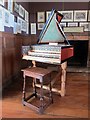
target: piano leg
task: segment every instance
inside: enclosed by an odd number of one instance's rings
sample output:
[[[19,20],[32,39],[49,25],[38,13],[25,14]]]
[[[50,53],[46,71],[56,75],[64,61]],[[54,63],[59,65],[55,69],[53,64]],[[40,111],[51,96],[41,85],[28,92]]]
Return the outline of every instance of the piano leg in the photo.
[[[66,78],[66,74],[67,62],[65,62],[61,64],[61,70],[62,68],[61,73],[62,71],[61,78],[61,96],[65,96],[65,91],[66,93],[65,88],[65,84]]]
[[[36,67],[36,62],[34,61],[32,61],[33,67]]]
[[[54,86],[53,85],[57,80],[60,76],[61,77],[60,81],[61,79],[61,89],[54,88],[52,87],[52,92],[54,92],[59,93],[62,97],[65,96],[65,91],[66,93],[65,88],[66,74],[67,62],[65,62],[61,64],[61,69],[56,76],[51,82],[51,86]],[[49,86],[43,85],[43,89],[45,89],[49,90]],[[36,65],[35,61],[32,61],[33,65],[33,67],[36,67]],[[36,87],[39,87],[40,89],[41,85],[36,83]],[[60,74],[60,72],[61,72],[61,73]]]

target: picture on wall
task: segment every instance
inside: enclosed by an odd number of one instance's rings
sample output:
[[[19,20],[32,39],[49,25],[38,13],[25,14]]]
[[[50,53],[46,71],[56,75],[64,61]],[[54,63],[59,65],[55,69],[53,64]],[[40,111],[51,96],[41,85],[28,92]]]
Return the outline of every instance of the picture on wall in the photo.
[[[21,26],[18,22],[17,25],[17,33],[21,33]]]
[[[78,26],[78,22],[71,22],[67,24],[69,25],[67,26]]]
[[[73,11],[60,11],[60,12],[63,16],[62,22],[66,22],[69,21],[69,22],[73,21]]]
[[[62,22],[60,24],[62,28],[65,27],[66,27],[66,23]]]
[[[22,17],[21,19],[18,15],[17,20],[17,24],[18,22],[21,26],[22,24]]]
[[[14,15],[10,13],[10,27],[14,27]]]
[[[14,22],[14,26],[13,33],[16,34],[17,34],[17,22]]]
[[[11,12],[13,12],[13,0],[8,0],[8,10]]]
[[[7,9],[3,9],[4,11],[4,22],[3,20],[4,26],[10,27],[10,13]]]
[[[78,11],[74,11],[74,21],[87,21],[87,10],[76,10]]]
[[[42,30],[44,26],[44,23],[38,23],[38,30]]]
[[[90,31],[90,22],[82,22],[81,21],[80,26],[83,26],[84,27],[84,31]]]
[[[51,12],[52,11],[47,11],[46,14],[46,20],[47,20]]]
[[[4,6],[4,0],[0,0],[0,5]]]
[[[31,23],[31,34],[36,34],[36,23]]]
[[[75,27],[72,26],[68,27],[64,27],[64,32],[70,33],[68,32],[72,33],[75,32],[73,33],[83,32],[84,30],[82,26],[80,27]]]
[[[88,12],[88,21],[90,21],[90,9]]]
[[[26,34],[29,34],[29,23],[26,23]]]
[[[3,8],[4,7],[0,6],[0,22],[3,18]]]
[[[28,23],[29,18],[29,14],[25,9],[25,19]]]
[[[19,13],[19,6],[15,1],[14,3],[14,11],[17,13]]]
[[[45,12],[38,12],[37,15],[37,22],[45,22]]]
[[[24,12],[25,12],[24,8],[20,5],[19,6],[19,15],[24,18]]]
[[[4,19],[3,16],[3,8],[4,7],[0,6],[0,31],[4,31],[4,27],[3,20]]]
[[[26,32],[26,26],[27,28],[26,21],[22,19],[22,23],[21,28],[22,31]]]

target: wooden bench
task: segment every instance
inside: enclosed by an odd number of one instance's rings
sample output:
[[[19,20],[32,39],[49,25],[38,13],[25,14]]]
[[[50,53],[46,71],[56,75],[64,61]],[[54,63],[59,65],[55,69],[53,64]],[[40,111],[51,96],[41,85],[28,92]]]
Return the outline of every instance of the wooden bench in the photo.
[[[51,70],[46,69],[38,67],[30,67],[32,68],[27,68],[22,70],[23,72],[24,81],[23,88],[23,92],[22,101],[23,105],[25,105],[33,109],[34,110],[35,110],[41,114],[44,112],[45,108],[46,108],[52,103],[53,103],[52,93],[51,82]],[[33,87],[34,89],[32,94],[26,98],[26,92],[25,88],[26,90],[26,84],[25,86],[26,82],[26,76],[34,78],[33,79]],[[49,97],[45,96],[44,97],[43,87],[43,83],[45,79],[46,78],[48,77],[49,79]],[[38,107],[34,105],[27,101],[31,101],[29,100],[33,98],[32,97],[36,98],[39,97],[40,103],[39,107]],[[37,93],[36,88],[36,83],[38,79],[39,81],[41,86],[40,89],[40,94]],[[45,105],[44,101],[47,97],[48,101]]]

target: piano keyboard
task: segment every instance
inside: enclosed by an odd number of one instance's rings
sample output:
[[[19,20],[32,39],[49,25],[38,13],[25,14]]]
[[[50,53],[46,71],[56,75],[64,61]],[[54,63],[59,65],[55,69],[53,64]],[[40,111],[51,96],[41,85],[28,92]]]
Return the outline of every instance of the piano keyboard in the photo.
[[[58,54],[54,53],[49,52],[51,53],[47,52],[46,53],[44,52],[38,52],[34,51],[36,52],[30,51],[28,51],[28,55],[31,56],[40,57],[53,58],[60,59],[61,55],[60,57],[60,53],[56,53]]]
[[[27,55],[24,55],[22,59],[35,61],[40,62],[47,63],[51,64],[49,63],[54,64],[60,64],[61,60],[60,62],[60,59],[52,58],[40,57],[31,56]]]

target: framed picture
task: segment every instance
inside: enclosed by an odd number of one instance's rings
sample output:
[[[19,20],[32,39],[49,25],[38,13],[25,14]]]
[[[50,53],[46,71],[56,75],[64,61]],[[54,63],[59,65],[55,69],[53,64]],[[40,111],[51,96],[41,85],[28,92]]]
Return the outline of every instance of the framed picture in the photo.
[[[0,31],[4,31],[4,26],[3,22],[4,18],[4,13],[3,8],[4,7],[0,6]]]
[[[44,26],[44,23],[38,23],[38,30],[42,30]]]
[[[45,22],[45,12],[38,12],[37,15],[37,22]]]
[[[17,34],[17,22],[14,22],[14,26],[13,31],[14,34]]]
[[[73,20],[73,11],[59,11],[62,15],[63,13],[63,17],[62,22],[68,22],[66,21],[72,22]]]
[[[22,17],[21,19],[18,15],[17,19],[17,23],[21,25],[22,27]]]
[[[80,27],[75,27],[71,26],[69,27],[64,27],[64,32],[69,32],[67,33],[71,32],[69,33],[75,32],[73,33],[79,32],[83,32],[84,30],[82,26]]]
[[[66,23],[62,22],[60,23],[61,27],[66,27]]]
[[[4,9],[1,5],[0,8],[0,21],[3,21],[4,17],[3,19],[4,10],[2,9]]]
[[[14,11],[18,13],[19,13],[19,6],[17,2],[14,2]]]
[[[18,22],[17,25],[17,33],[21,33],[21,26]]]
[[[87,10],[76,10],[78,11],[74,11],[74,21],[87,21]]]
[[[12,14],[10,14],[10,27],[14,27],[14,15]]]
[[[69,25],[67,26],[78,26],[78,22],[71,22],[67,24]]]
[[[90,9],[88,12],[88,21],[90,21]]]
[[[13,12],[13,0],[8,0],[8,10],[11,12]]]
[[[47,20],[51,12],[52,11],[47,11],[46,14],[46,20]]]
[[[80,26],[83,26],[84,27],[84,31],[90,31],[90,22],[82,22],[81,21]]]
[[[36,34],[36,23],[31,23],[31,34]]]
[[[21,28],[22,31],[26,32],[26,26],[27,28],[26,23],[26,21],[22,19],[22,23]]]
[[[4,13],[4,17],[3,22],[4,26],[10,27],[10,12],[6,9],[5,8],[3,9]]]
[[[24,8],[20,5],[19,6],[19,15],[24,18],[24,14],[25,12]]]
[[[26,26],[26,34],[29,34],[29,23],[27,21]]]
[[[4,0],[0,0],[0,5],[4,6]]]
[[[29,19],[29,14],[25,9],[25,19],[28,23]]]

